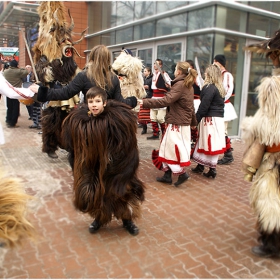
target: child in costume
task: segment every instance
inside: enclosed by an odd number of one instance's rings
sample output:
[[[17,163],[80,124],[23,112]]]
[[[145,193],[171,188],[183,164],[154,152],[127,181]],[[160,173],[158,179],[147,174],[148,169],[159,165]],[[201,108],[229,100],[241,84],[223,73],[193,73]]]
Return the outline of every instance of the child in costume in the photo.
[[[129,106],[123,103],[113,100],[107,100],[107,93],[102,89],[97,87],[93,87],[86,93],[87,107],[85,104],[74,110],[67,116],[63,123],[62,135],[64,144],[69,154],[69,161],[73,171],[74,181],[74,204],[77,209],[85,213],[87,213],[95,219],[89,228],[90,233],[96,233],[100,227],[109,223],[112,219],[112,215],[118,219],[122,219],[124,228],[132,235],[137,235],[139,231],[138,227],[134,224],[134,220],[140,217],[141,211],[140,205],[144,200],[144,185],[138,178],[136,174],[139,164],[139,155],[136,136],[137,128],[137,118]]]

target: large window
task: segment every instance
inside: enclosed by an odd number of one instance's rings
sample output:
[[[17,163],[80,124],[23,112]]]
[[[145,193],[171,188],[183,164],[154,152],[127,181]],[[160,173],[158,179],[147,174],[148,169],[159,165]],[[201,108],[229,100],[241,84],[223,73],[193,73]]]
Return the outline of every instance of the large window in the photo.
[[[268,60],[258,54],[254,53],[251,53],[251,58],[250,73],[249,77],[248,94],[246,113],[246,116],[253,116],[256,112],[258,108],[258,104],[256,88],[260,83],[263,77],[270,76],[271,74],[272,65],[271,60]]]
[[[270,19],[266,17],[254,14],[249,14],[249,20],[248,29],[248,33],[264,37],[271,37],[274,35],[275,31],[279,29],[279,20],[274,19]]]
[[[160,13],[169,11],[176,8],[188,5],[188,2],[186,1],[158,1],[156,2],[157,8],[156,6],[157,13]]]
[[[134,5],[135,1],[114,1],[110,3],[115,6],[114,7],[114,14],[111,15],[115,18],[115,26],[121,25],[133,21],[134,13]]]
[[[218,27],[230,30],[245,32],[246,32],[247,17],[247,13],[246,12],[238,11],[238,10],[220,6],[217,7],[216,26]]]
[[[185,14],[180,14],[175,16],[169,17],[164,18],[157,21],[156,30],[156,35],[159,36],[167,35],[172,34],[183,32],[185,32],[187,29],[187,25],[186,27],[187,21],[187,13],[183,13]]]
[[[151,16],[155,14],[155,4],[157,4],[153,1],[135,1],[134,19],[135,20],[137,20]]]
[[[157,48],[157,58],[161,59],[163,62],[163,68],[169,75],[172,80],[174,77],[174,72],[177,61],[181,61],[182,53],[181,55],[182,44],[180,43],[174,43],[172,44],[158,45]]]
[[[212,27],[214,26],[214,5],[213,7],[209,7],[193,11],[189,12],[188,19],[188,30],[195,30]]]
[[[142,61],[143,59],[143,63],[145,67],[147,66],[151,68],[153,72],[153,63],[152,59],[153,49],[151,48],[147,48],[149,49],[143,49],[138,51],[138,56]]]
[[[116,31],[116,44],[118,44],[132,41],[133,37],[133,27],[128,27],[130,28],[127,28],[119,30]]]
[[[280,9],[280,2],[278,1],[250,1],[249,4],[251,6],[265,10],[273,12],[279,13]]]
[[[197,57],[202,75],[204,74],[206,68],[211,62],[211,57],[213,49],[213,38],[214,38],[213,34],[206,34],[208,35],[190,36],[187,39],[187,44],[186,59],[195,61],[195,57]]]
[[[107,45],[111,45],[115,44],[115,32],[111,32],[103,34],[101,36],[101,44]]]
[[[134,40],[137,40],[150,38],[155,36],[155,23],[153,22],[149,22],[140,25],[136,25],[134,28]]]

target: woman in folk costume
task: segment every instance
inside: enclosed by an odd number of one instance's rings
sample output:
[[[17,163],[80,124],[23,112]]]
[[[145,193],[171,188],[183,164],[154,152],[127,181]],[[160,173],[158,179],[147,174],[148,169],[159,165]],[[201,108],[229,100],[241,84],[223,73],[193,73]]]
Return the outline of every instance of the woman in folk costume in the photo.
[[[246,174],[245,179],[249,181],[253,181],[250,191],[249,196],[251,206],[257,217],[257,229],[260,235],[258,239],[261,244],[252,248],[252,253],[260,257],[280,257],[280,171],[280,112],[279,108],[280,100],[280,66],[278,53],[273,53],[269,56],[274,60],[273,63],[278,69],[273,70],[273,76],[262,79],[261,84],[257,87],[259,108],[253,117],[247,117],[243,120],[241,128],[242,130],[242,138],[245,142],[247,147],[243,159],[243,170]]]
[[[157,99],[144,99],[141,103],[143,102],[143,108],[160,108],[167,107],[165,120],[167,124],[167,128],[162,140],[159,151],[159,156],[158,160],[162,162],[162,171],[165,172],[163,177],[156,178],[156,181],[171,184],[172,182],[172,174],[179,176],[174,185],[177,187],[189,178],[188,174],[185,172],[184,167],[189,166],[190,162],[191,139],[190,126],[195,126],[196,122],[193,99],[193,88],[192,86],[196,78],[197,74],[196,70],[190,68],[189,62],[178,62],[175,71],[175,78],[171,83],[171,89],[163,98]]]
[[[199,125],[198,130],[198,137],[193,155],[193,160],[199,164],[196,167],[191,169],[194,173],[201,173],[205,176],[215,178],[216,176],[216,167],[219,155],[224,153],[226,147],[224,133],[224,98],[226,93],[223,86],[221,70],[215,65],[210,65],[205,72],[205,82],[202,89],[200,97],[201,101],[196,115],[197,121]],[[209,166],[210,170],[206,173],[203,173],[205,166]]]
[[[90,233],[96,233],[100,227],[107,224],[112,220],[112,216],[122,220],[124,228],[132,235],[137,235],[139,231],[138,227],[134,224],[134,220],[140,217],[141,211],[141,204],[144,200],[144,185],[138,178],[136,173],[139,165],[139,155],[136,136],[137,128],[137,118],[129,106],[123,103],[113,100],[107,100],[107,93],[103,89],[96,87],[92,87],[87,93],[86,98],[88,106],[84,105],[71,112],[64,122],[62,134],[66,149],[69,153],[69,160],[73,171],[74,181],[74,204],[77,209],[85,213],[87,213],[95,219],[89,228]]]
[[[125,48],[115,60],[112,65],[113,70],[119,78],[120,82],[121,92],[123,98],[132,97],[136,97],[137,99],[141,99],[146,97],[146,92],[144,87],[144,83],[142,73],[143,65],[141,60],[137,57],[133,57],[131,51]],[[138,113],[140,109],[139,104],[132,110]]]

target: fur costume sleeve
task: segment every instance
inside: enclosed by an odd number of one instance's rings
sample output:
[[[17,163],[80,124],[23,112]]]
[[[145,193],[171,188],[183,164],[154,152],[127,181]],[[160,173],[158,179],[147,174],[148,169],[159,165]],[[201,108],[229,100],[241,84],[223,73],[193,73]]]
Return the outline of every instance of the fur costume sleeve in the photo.
[[[62,132],[63,140],[68,150],[73,156],[74,194],[74,204],[76,208],[83,212],[88,213],[94,216],[98,210],[105,205],[107,200],[113,201],[117,198],[123,198],[123,204],[126,201],[144,201],[144,185],[138,178],[136,174],[139,164],[139,155],[136,136],[137,128],[137,119],[130,107],[122,103],[108,99],[107,105],[102,114],[95,117],[88,113],[87,107],[83,106],[71,112],[64,122]]]

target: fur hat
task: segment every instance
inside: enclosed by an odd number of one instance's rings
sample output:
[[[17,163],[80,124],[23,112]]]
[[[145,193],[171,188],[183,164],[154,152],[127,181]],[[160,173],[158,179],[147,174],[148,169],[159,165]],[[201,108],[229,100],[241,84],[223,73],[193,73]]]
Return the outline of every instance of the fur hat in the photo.
[[[15,60],[11,60],[13,61],[10,61],[9,65],[10,63],[10,67],[17,67],[18,66],[18,62]]]
[[[214,59],[215,60],[221,64],[221,65],[225,67],[226,63],[226,59],[224,55],[220,54],[219,54],[215,56]]]

